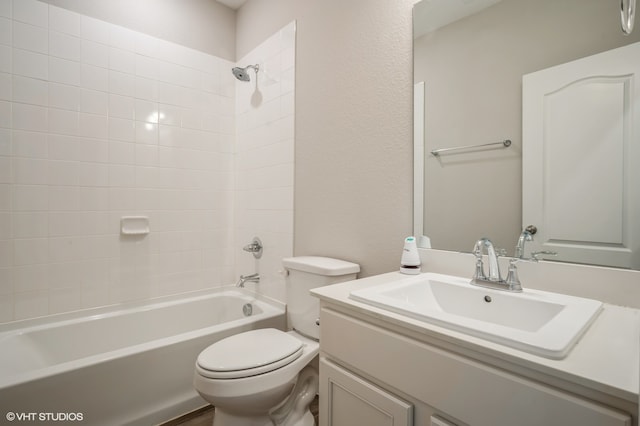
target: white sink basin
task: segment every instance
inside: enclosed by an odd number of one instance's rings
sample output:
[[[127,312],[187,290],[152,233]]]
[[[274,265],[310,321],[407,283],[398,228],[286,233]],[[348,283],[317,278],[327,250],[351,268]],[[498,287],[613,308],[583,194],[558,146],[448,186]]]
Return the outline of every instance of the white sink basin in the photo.
[[[602,303],[594,300],[541,291],[526,289],[521,293],[487,289],[471,285],[470,279],[432,273],[425,273],[417,276],[350,292],[351,299],[437,325],[465,333],[544,357],[556,359],[564,358],[588,328],[602,308]]]

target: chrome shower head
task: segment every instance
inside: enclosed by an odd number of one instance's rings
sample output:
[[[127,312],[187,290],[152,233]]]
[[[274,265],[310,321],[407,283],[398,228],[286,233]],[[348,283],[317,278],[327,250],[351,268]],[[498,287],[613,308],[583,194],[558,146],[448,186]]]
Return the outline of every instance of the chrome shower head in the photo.
[[[250,78],[247,72],[248,69],[251,68],[255,71],[257,76],[257,74],[259,70],[259,65],[258,64],[254,65],[249,65],[243,68],[237,67],[232,68],[232,72],[237,79],[241,81],[250,81]]]

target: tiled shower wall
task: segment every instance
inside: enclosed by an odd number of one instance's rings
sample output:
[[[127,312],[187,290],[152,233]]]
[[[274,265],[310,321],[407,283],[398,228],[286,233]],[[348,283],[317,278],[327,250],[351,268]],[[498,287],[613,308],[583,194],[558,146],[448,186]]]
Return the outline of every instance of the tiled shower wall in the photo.
[[[0,322],[8,321],[176,293],[231,283],[235,279],[234,254],[234,158],[236,81],[229,71],[234,63],[82,15],[33,0],[0,0]],[[279,142],[286,139],[292,145],[292,131],[287,136],[249,141],[239,154],[241,167],[258,168],[260,185],[270,182],[268,189],[238,180],[240,191],[267,190],[259,199],[264,216],[247,207],[239,221],[257,219],[266,241],[270,226],[278,237],[288,226],[272,216],[272,197],[284,197],[289,210],[293,202],[279,191],[286,184],[272,177],[279,169],[267,158],[280,159]],[[263,106],[250,113],[240,107],[243,132],[258,132],[259,125],[269,128],[277,122],[273,98],[284,105],[287,95],[273,95],[264,88]],[[145,236],[120,235],[120,218],[127,215],[149,216],[151,232]],[[293,120],[287,105],[285,120]],[[245,206],[247,197],[242,197],[238,204]]]
[[[236,239],[235,249],[237,275],[258,272],[261,277],[259,285],[247,284],[261,293],[280,301],[286,302],[282,258],[293,255],[294,163],[295,48],[296,22],[291,22],[238,61],[239,66],[259,64],[260,68],[257,79],[253,70],[248,70],[251,82],[238,82],[236,86],[236,159],[235,221]],[[257,261],[251,254],[242,251],[241,247],[251,242],[254,235],[261,239],[265,247],[263,257]]]

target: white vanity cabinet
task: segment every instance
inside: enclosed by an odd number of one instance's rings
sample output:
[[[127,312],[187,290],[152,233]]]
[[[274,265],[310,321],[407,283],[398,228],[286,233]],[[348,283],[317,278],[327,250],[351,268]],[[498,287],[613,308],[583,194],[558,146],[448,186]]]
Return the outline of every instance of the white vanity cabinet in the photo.
[[[351,425],[384,426],[413,426],[413,405],[382,389],[324,358],[320,362],[321,375],[324,379],[321,384],[320,394],[324,395],[323,406],[326,415],[322,415],[323,425]]]
[[[529,371],[509,363],[489,362],[474,355],[466,356],[463,351],[452,351],[436,339],[431,341],[428,335],[405,330],[378,317],[366,315],[323,301],[321,313],[320,422],[321,426],[383,425],[534,426],[629,426],[636,425],[637,406],[616,404],[616,399],[569,382]]]

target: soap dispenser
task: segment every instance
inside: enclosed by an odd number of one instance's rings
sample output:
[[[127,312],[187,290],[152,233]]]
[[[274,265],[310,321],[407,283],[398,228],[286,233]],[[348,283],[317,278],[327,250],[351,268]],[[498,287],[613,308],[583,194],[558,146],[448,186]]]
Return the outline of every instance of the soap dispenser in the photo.
[[[421,263],[417,247],[415,238],[412,236],[405,238],[402,256],[401,259],[400,272],[404,274],[416,275],[421,273]]]

